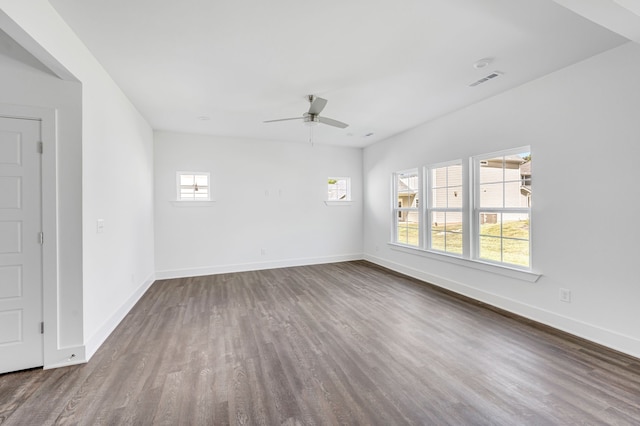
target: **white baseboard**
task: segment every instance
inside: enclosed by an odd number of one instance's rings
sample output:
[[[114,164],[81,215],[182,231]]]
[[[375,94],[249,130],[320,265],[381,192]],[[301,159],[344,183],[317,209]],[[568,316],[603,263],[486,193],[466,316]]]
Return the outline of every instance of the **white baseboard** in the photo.
[[[86,362],[90,359],[104,342],[120,323],[137,302],[153,283],[156,280],[154,274],[151,274],[138,288],[130,297],[100,328],[94,335],[85,342],[85,352]]]
[[[358,260],[364,259],[362,253],[351,254],[332,256],[309,258],[287,259],[274,261],[224,265],[194,268],[190,268],[170,270],[156,271],[156,279],[169,279],[219,274],[226,273],[242,272],[289,267],[302,266],[317,264],[333,263]]]
[[[365,254],[363,259],[373,263],[403,274],[488,304],[537,322],[635,357],[640,359],[640,340],[633,337],[554,313],[540,308],[484,291],[450,279],[413,268],[368,254]]]

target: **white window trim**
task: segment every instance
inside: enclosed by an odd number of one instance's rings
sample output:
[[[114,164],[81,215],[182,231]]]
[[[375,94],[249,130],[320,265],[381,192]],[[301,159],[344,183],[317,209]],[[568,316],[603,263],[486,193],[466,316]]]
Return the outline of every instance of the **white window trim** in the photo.
[[[210,172],[186,171],[176,171],[176,197],[174,200],[170,200],[171,204],[177,207],[194,206],[204,207],[205,206],[212,205],[215,201],[212,196],[212,185]],[[181,199],[181,188],[180,179],[181,175],[206,175],[208,184],[208,199]]]
[[[468,249],[468,244],[464,244],[468,239],[469,230],[467,213],[468,209],[467,197],[463,195],[461,208],[441,208],[431,209],[432,199],[432,189],[430,179],[431,171],[435,169],[457,165],[461,166],[462,170],[462,190],[464,195],[466,189],[464,183],[465,182],[466,168],[463,159],[455,160],[428,165],[423,168],[425,200],[423,218],[424,216],[424,227],[425,232],[424,243],[424,250],[431,252],[459,258],[464,258]],[[433,249],[431,247],[431,240],[432,236],[431,227],[431,215],[432,211],[443,212],[460,212],[462,216],[463,234],[462,232],[463,246],[463,253],[459,254]]]
[[[543,274],[532,270],[527,270],[512,268],[506,265],[492,263],[459,257],[442,252],[431,251],[416,247],[392,242],[388,242],[388,246],[393,250],[422,257],[466,267],[473,269],[492,273],[533,283],[537,281]]]
[[[330,176],[327,178],[327,182],[329,179],[338,180],[346,180],[346,198],[342,200],[325,200],[325,204],[329,206],[342,205],[348,205],[352,203],[351,182],[351,177],[346,177]],[[327,194],[328,197],[328,191]]]
[[[480,162],[487,159],[502,156],[518,154],[525,152],[531,152],[531,146],[523,146],[516,148],[478,155],[469,158],[469,166],[472,171],[472,176],[469,183],[471,195],[472,208],[468,209],[471,216],[469,223],[471,243],[470,246],[471,252],[469,257],[474,261],[506,268],[525,271],[532,271],[533,259],[532,234],[532,211],[531,206],[525,207],[480,208]],[[502,262],[496,262],[486,259],[479,258],[480,251],[479,246],[480,242],[479,233],[480,225],[479,221],[480,217],[480,211],[485,212],[508,213],[527,213],[529,218],[529,267],[523,267]]]
[[[169,203],[176,207],[209,207],[215,205],[215,200],[202,201],[188,200],[170,200]]]
[[[413,249],[424,247],[424,201],[421,202],[421,206],[415,208],[397,207],[397,176],[399,175],[417,172],[418,178],[418,193],[421,201],[422,199],[424,184],[423,167],[416,167],[397,171],[392,174],[392,179],[391,188],[392,192],[391,213],[392,218],[391,225],[392,244]],[[403,212],[405,211],[410,212],[414,211],[418,213],[418,219],[419,223],[418,232],[418,246],[414,246],[409,244],[404,244],[398,241],[396,222],[398,212]]]
[[[514,278],[529,282],[536,282],[543,273],[533,270],[532,222],[533,223],[531,206],[512,208],[495,208],[501,212],[527,212],[529,216],[529,268],[502,262],[495,262],[477,257],[479,250],[479,236],[475,234],[479,227],[477,211],[489,211],[493,208],[479,208],[479,161],[487,158],[531,152],[531,146],[524,146],[511,149],[468,157],[468,159],[456,160],[432,164],[418,168],[420,186],[419,193],[424,200],[419,209],[419,245],[415,246],[401,243],[397,241],[396,228],[396,217],[398,211],[411,211],[415,209],[397,208],[397,175],[413,172],[417,169],[413,168],[392,172],[390,214],[392,219],[389,245],[391,249],[424,257]],[[462,175],[463,189],[467,194],[463,198],[462,214],[463,226],[463,255],[428,249],[429,241],[430,224],[425,224],[429,216],[428,206],[430,192],[428,178],[430,169],[458,164],[462,165]]]
[[[330,200],[332,201],[327,200],[323,202],[328,206],[348,206],[353,204],[353,201],[349,200]]]

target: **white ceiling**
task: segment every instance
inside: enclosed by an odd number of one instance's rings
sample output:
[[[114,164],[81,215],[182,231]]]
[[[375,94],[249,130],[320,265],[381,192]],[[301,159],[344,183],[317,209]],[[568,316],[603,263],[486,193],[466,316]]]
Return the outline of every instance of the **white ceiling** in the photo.
[[[226,136],[308,142],[310,129],[297,120],[265,124],[264,120],[300,116],[308,109],[307,94],[315,94],[329,100],[322,115],[351,124],[344,130],[323,125],[314,128],[315,143],[362,147],[624,43],[628,40],[549,0],[326,0],[313,2],[308,0],[49,0],[60,13],[155,129]],[[504,75],[473,88],[467,85],[499,69]],[[474,69],[472,63],[487,56],[494,59],[486,68]]]

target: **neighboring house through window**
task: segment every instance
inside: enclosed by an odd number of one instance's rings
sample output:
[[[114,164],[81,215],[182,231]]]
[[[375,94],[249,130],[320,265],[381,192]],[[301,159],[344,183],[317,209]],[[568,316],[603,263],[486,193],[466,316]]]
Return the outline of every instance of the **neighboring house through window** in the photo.
[[[460,160],[424,166],[424,193],[427,201],[423,207],[419,202],[422,192],[422,179],[419,168],[393,173],[393,217],[392,242],[415,247],[427,251],[519,269],[531,270],[531,234],[530,230],[532,182],[531,155],[529,146],[497,153],[477,156],[465,161]],[[421,222],[423,216],[425,225],[423,232]]]
[[[429,166],[426,169],[428,195],[427,214],[429,227],[427,231],[428,245],[429,249],[460,255],[463,253],[463,219],[462,215],[463,199],[462,165],[460,160],[452,163]]]
[[[393,186],[394,190],[394,205],[398,205],[394,210],[394,242],[414,246],[420,246],[420,212],[419,208],[420,190],[420,180],[417,168],[407,171],[395,173]]]
[[[528,151],[509,151],[496,155],[474,157],[474,171],[475,193],[473,214],[476,232],[474,234],[475,252],[478,259],[492,262],[508,264],[530,268],[531,160],[531,155]]]

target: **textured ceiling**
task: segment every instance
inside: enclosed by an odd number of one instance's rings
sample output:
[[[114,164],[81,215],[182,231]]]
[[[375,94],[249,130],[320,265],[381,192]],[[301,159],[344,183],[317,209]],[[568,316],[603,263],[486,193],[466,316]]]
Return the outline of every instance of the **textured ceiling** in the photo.
[[[244,0],[228,1],[206,0],[50,0],[56,8],[155,129],[226,136],[281,140],[308,143],[310,130],[300,120],[265,124],[264,120],[300,116],[308,109],[307,94],[315,94],[329,100],[322,115],[351,124],[345,130],[321,125],[314,128],[314,142],[359,147],[368,145],[626,42],[624,38],[549,0],[327,0],[320,2],[293,0]],[[505,74],[475,87],[468,85],[496,70]],[[475,69],[472,64],[485,56],[494,59],[486,68]]]

